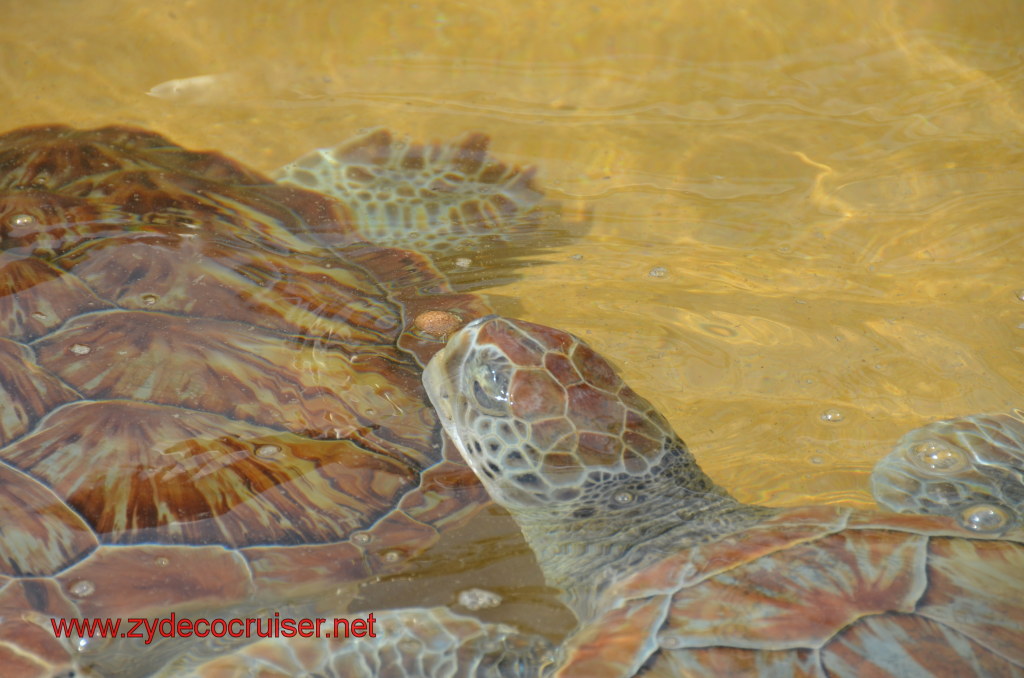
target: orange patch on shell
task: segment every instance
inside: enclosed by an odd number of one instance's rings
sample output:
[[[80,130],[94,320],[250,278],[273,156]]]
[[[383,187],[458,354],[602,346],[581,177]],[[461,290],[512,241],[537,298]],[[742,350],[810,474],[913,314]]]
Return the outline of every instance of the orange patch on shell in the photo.
[[[449,335],[459,328],[462,322],[460,318],[453,313],[447,311],[433,310],[428,310],[417,315],[414,321],[415,326],[422,331],[436,337],[441,337]]]

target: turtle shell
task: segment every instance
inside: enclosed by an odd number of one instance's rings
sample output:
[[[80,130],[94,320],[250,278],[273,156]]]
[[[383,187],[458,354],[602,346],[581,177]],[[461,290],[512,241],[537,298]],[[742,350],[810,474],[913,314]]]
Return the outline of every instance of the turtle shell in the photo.
[[[56,640],[50,618],[146,617],[162,613],[240,609],[340,590],[383,573],[394,572],[487,500],[475,478],[445,446],[420,382],[422,367],[442,342],[416,328],[413,319],[428,308],[471,318],[488,312],[479,298],[454,292],[425,258],[413,252],[366,243],[344,201],[271,180],[216,153],[188,151],[152,132],[116,127],[85,131],[47,125],[0,136],[0,514],[0,662],[6,676],[51,675],[71,664],[68,641]],[[451,181],[487,175],[491,184],[500,180],[478,134],[452,153]],[[388,158],[389,137],[378,133],[357,142],[367,157]],[[506,198],[502,214],[516,211]]]
[[[579,629],[563,648],[564,663],[556,674],[561,678],[732,676],[882,677],[933,676],[1024,676],[1024,532],[1018,530],[999,537],[968,533],[946,517],[860,513],[837,507],[810,507],[786,510],[752,528],[719,541],[693,547],[653,563],[605,591],[598,606],[602,612]]]

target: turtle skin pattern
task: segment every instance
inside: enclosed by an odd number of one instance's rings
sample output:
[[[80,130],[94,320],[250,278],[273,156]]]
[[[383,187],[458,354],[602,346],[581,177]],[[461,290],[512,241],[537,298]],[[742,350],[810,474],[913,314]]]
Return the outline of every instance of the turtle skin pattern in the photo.
[[[428,366],[423,379],[446,430],[493,497],[519,522],[550,584],[563,589],[581,624],[563,645],[550,675],[563,677],[798,676],[1023,676],[1024,664],[1024,532],[1010,520],[964,527],[946,516],[877,514],[834,507],[775,509],[739,504],[706,476],[664,418],[624,383],[607,361],[571,334],[526,322],[493,317],[476,320],[455,334]]]
[[[221,617],[331,593],[340,613],[351,595],[337,594],[375,576],[395,571],[486,502],[486,495],[455,453],[446,449],[420,381],[422,367],[442,342],[416,329],[412,319],[425,310],[442,310],[467,320],[487,312],[479,298],[454,292],[425,258],[411,251],[367,243],[356,210],[335,198],[274,181],[216,153],[187,151],[154,132],[118,127],[82,131],[46,125],[0,135],[0,660],[4,676],[49,676],[72,670],[104,672],[104,653],[54,638],[50,618],[188,616],[216,611]],[[395,144],[387,132],[375,131],[334,150],[334,171],[372,178],[381,162],[397,182],[403,167],[415,169],[419,194],[394,197],[399,209],[428,200],[468,233],[478,224],[491,233],[505,220],[528,224],[541,194],[532,186],[530,173],[491,159],[481,134],[449,146]],[[153,646],[125,650],[115,642],[119,675],[146,674],[163,659]],[[445,182],[459,183],[462,192],[446,199]]]

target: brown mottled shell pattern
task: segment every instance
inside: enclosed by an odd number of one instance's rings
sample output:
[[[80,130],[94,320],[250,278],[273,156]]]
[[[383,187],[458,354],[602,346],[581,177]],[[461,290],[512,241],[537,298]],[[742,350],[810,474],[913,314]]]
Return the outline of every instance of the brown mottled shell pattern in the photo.
[[[139,617],[168,611],[229,610],[250,600],[292,599],[396,570],[487,500],[474,478],[443,446],[440,431],[420,382],[422,367],[443,341],[414,327],[413,318],[429,309],[468,319],[488,311],[478,298],[454,293],[421,254],[365,243],[343,201],[275,182],[216,153],[187,151],[155,133],[116,127],[83,132],[51,125],[15,131],[0,137],[0,490],[0,664],[3,675],[48,675],[67,665],[68,652],[49,629],[49,617]],[[445,151],[459,163],[447,175],[465,182],[475,173],[499,181],[481,135]],[[379,131],[354,142],[353,155],[388,159],[392,139]],[[515,211],[503,197],[501,214]],[[521,174],[517,183],[536,194]]]

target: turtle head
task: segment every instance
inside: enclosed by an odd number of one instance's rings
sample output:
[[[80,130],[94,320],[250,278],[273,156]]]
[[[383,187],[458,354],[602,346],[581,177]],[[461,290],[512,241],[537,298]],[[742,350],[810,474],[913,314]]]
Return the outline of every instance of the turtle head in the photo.
[[[448,434],[493,497],[522,523],[576,523],[590,530],[603,521],[619,529],[632,513],[643,514],[656,505],[685,506],[694,496],[712,492],[724,495],[700,470],[683,443],[652,405],[629,388],[608,362],[578,338],[566,332],[518,320],[490,316],[474,321],[453,336],[429,364],[424,377],[427,391]]]

